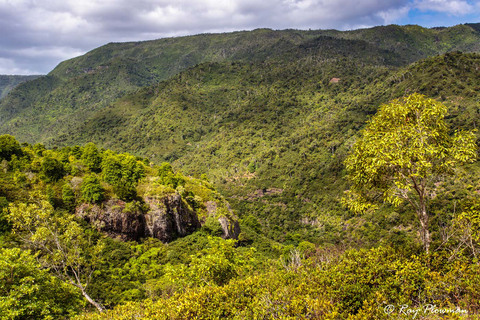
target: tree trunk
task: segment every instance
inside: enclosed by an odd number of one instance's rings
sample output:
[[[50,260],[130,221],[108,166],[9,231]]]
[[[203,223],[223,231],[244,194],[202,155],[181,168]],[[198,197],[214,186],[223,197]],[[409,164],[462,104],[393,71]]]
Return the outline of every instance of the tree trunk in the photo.
[[[99,312],[103,312],[105,309],[102,305],[98,303],[90,297],[84,289],[82,289],[82,294],[88,301],[89,302],[97,308]]]
[[[429,253],[429,249],[431,241],[431,239],[429,231],[429,221],[427,213],[425,207],[422,207],[420,212],[418,213],[421,226],[421,236],[424,248],[427,254]]]

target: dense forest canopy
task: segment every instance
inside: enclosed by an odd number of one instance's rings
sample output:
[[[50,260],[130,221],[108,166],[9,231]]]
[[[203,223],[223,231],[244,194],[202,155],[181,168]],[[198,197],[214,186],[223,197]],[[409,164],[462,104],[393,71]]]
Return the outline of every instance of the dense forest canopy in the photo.
[[[480,32],[477,24],[429,30],[416,26],[389,26],[343,32],[258,29],[254,31],[164,39],[137,43],[112,43],[61,64],[48,75],[20,84],[0,101],[0,319],[134,319],[261,319],[388,319],[408,312],[435,319],[446,313],[453,318],[468,314],[471,319],[480,314],[480,211],[477,119],[480,112]]]

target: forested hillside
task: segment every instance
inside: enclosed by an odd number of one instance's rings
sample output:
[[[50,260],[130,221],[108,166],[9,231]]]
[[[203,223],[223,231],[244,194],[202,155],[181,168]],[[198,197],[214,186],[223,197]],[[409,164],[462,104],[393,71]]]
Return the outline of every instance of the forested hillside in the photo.
[[[0,75],[0,99],[4,97],[12,90],[21,83],[26,81],[35,79],[41,76],[37,75],[30,76],[8,75]]]
[[[456,128],[474,128],[479,109],[477,101],[478,97],[480,55],[455,53],[428,59],[393,71],[383,68],[359,65],[354,59],[312,63],[298,60],[293,63],[258,63],[254,64],[226,63],[202,64],[170,80],[129,95],[97,114],[70,135],[61,137],[57,142],[69,144],[94,141],[109,148],[134,152],[158,162],[169,161],[184,172],[193,175],[205,173],[227,195],[232,197],[231,202],[241,212],[255,213],[264,222],[265,232],[275,239],[285,239],[286,231],[293,232],[301,226],[313,225],[337,232],[336,241],[352,241],[352,233],[341,231],[347,218],[339,201],[342,191],[347,188],[342,162],[360,130],[381,104],[410,93],[417,92],[436,98],[449,106],[448,123]],[[337,83],[329,81],[335,77],[341,80]],[[376,234],[382,229],[371,226]],[[318,227],[310,232],[318,232]],[[384,237],[379,235],[377,241]]]
[[[478,318],[480,291],[479,262],[480,168],[477,161],[480,85],[480,25],[468,24],[447,28],[424,29],[418,26],[388,26],[342,32],[334,30],[259,30],[128,43],[112,43],[62,63],[48,75],[19,85],[0,101],[0,204],[2,208],[0,220],[0,319],[48,318],[111,319],[387,319],[404,316],[401,305],[429,320],[444,316]]]
[[[103,109],[125,94],[169,78],[200,63],[229,61],[250,62],[290,62],[303,57],[325,61],[332,59],[354,58],[362,64],[378,66],[402,66],[426,57],[455,50],[476,51],[480,40],[480,32],[473,26],[464,25],[439,30],[410,26],[390,26],[346,32],[328,30],[308,31],[295,30],[275,31],[267,29],[260,29],[249,32],[239,32],[163,39],[152,41],[125,43],[112,43],[94,50],[80,57],[63,62],[46,76],[20,86],[0,103],[0,128],[6,133],[12,134],[22,141],[33,142],[49,142],[53,138],[66,133],[92,116],[95,111]]]

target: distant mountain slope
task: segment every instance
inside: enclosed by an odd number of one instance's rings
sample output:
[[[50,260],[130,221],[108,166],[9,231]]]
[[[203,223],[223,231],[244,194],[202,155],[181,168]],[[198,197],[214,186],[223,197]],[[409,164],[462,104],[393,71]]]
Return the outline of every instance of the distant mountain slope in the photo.
[[[435,29],[426,29],[416,25],[399,26],[395,25],[391,25],[383,27],[377,27],[340,33],[338,37],[346,39],[361,39],[380,48],[394,52],[405,58],[408,63],[411,63],[425,57],[453,51],[476,52],[480,51],[479,33],[480,31],[479,24],[468,24],[466,25],[459,25],[447,28]]]
[[[56,140],[58,144],[84,143],[93,141],[107,148],[126,150],[148,157],[156,162],[171,161],[185,173],[195,175],[206,172],[216,185],[221,186],[223,192],[237,199],[236,208],[243,212],[250,212],[275,225],[291,226],[303,221],[329,221],[344,213],[337,199],[346,188],[343,170],[343,161],[359,130],[382,103],[409,93],[419,92],[442,101],[450,108],[449,122],[455,128],[474,129],[480,109],[477,101],[480,97],[480,55],[452,53],[427,59],[399,69],[361,64],[355,57],[317,61],[310,56],[289,62],[264,62],[250,63],[230,62],[201,64],[167,81],[148,87],[127,96],[92,116],[85,124]]]
[[[158,83],[200,63],[229,61],[250,62],[290,62],[298,60],[323,62],[334,61],[346,57],[359,63],[374,66],[398,67],[429,56],[454,50],[477,51],[480,35],[475,25],[440,29],[426,29],[415,26],[389,26],[345,32],[330,30],[306,31],[293,30],[275,31],[267,29],[221,34],[207,34],[187,37],[163,39],[152,41],[125,43],[112,43],[94,50],[80,57],[63,62],[48,75],[19,86],[0,102],[0,132],[14,134],[19,140],[31,142],[47,142],[69,132],[89,119],[96,112],[108,106],[124,95],[135,91],[142,87]]]
[[[35,79],[41,76],[39,75],[31,75],[27,76],[19,75],[0,75],[0,99],[4,97],[19,84],[26,81]]]

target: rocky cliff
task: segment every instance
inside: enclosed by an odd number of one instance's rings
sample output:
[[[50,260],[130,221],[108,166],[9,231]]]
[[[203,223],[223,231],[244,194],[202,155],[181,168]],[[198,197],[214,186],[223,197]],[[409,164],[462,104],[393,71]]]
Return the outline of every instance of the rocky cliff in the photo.
[[[84,219],[112,237],[120,238],[123,240],[139,240],[146,237],[153,237],[165,242],[169,242],[192,233],[202,227],[202,221],[198,219],[198,214],[187,205],[182,199],[180,194],[176,193],[171,195],[160,198],[156,197],[144,197],[144,203],[136,202],[127,203],[117,199],[111,199],[99,204],[82,204],[76,208],[76,215]],[[229,217],[217,213],[217,206],[215,202],[210,201],[207,205],[208,213],[218,219],[224,233],[222,238],[237,238],[240,232],[240,228],[238,222],[231,214]]]

